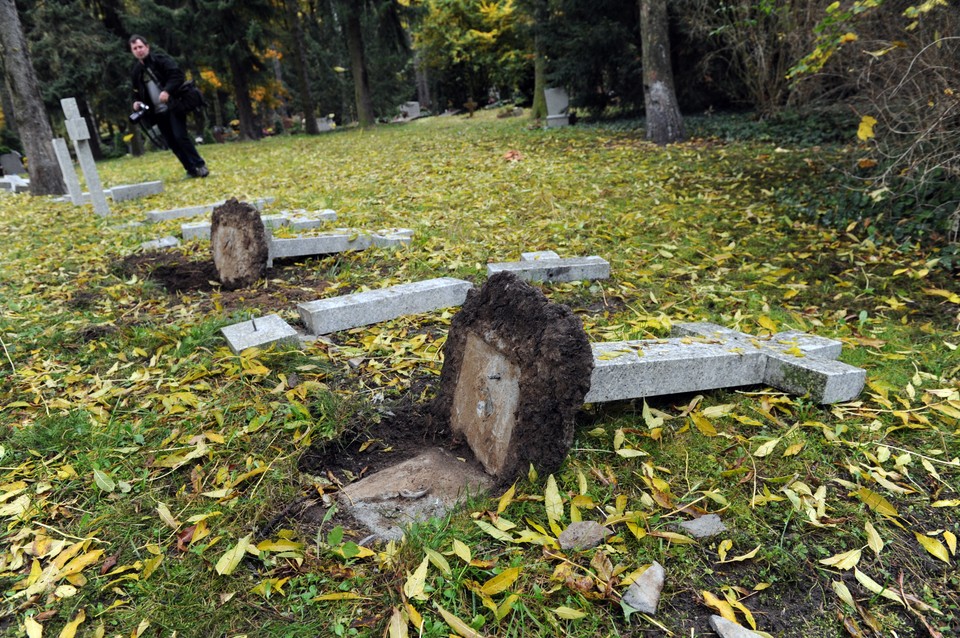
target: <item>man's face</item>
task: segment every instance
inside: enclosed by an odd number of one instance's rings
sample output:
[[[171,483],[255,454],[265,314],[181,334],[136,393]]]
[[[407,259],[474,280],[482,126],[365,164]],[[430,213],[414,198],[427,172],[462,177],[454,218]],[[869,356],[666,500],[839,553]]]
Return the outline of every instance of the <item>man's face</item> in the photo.
[[[131,51],[137,60],[141,61],[149,54],[150,50],[149,46],[141,40],[136,40],[130,44]]]

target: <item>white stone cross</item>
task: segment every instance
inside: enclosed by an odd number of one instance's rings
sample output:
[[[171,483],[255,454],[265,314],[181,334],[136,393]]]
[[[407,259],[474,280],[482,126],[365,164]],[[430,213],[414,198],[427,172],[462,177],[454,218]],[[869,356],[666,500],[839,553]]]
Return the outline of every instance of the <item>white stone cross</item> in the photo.
[[[592,403],[763,384],[794,394],[805,395],[822,404],[850,401],[858,396],[865,384],[865,370],[837,361],[842,347],[841,342],[796,331],[783,332],[767,337],[752,336],[710,323],[684,323],[674,326],[674,338],[602,343],[592,344],[595,365],[585,402]]]
[[[71,201],[75,205],[79,205],[83,203],[83,195],[75,169],[66,142],[63,138],[55,138],[53,141],[54,150],[68,191],[68,195]]]
[[[81,117],[77,103],[75,98],[62,98],[61,105],[66,117],[65,122],[68,134],[72,141],[89,190],[95,214],[102,215],[109,215],[109,209],[90,146],[89,141],[91,135],[85,119]]]

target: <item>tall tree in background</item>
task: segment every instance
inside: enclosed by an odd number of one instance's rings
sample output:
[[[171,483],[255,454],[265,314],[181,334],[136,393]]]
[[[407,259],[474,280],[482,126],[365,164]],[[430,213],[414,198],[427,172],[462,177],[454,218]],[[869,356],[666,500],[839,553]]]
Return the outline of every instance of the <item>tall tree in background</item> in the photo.
[[[3,67],[5,78],[11,90],[14,115],[24,148],[28,158],[28,169],[30,177],[30,192],[34,195],[63,194],[66,189],[52,145],[52,132],[43,103],[35,72],[31,62],[26,38],[13,0],[0,0],[0,53],[4,61]]]
[[[571,92],[573,106],[599,113],[612,106],[626,110],[638,110],[643,101],[640,34],[637,26],[639,21],[637,0],[592,0],[588,3],[578,0],[549,0],[548,10],[538,27],[544,58],[550,62],[545,70],[545,79],[553,86],[564,86]]]
[[[30,42],[31,56],[44,101],[49,113],[60,113],[60,99],[70,97],[76,98],[82,116],[91,131],[99,131],[103,123],[112,129],[115,122],[124,128],[130,104],[120,103],[118,97],[129,95],[129,77],[127,71],[131,61],[125,42],[111,33],[78,2],[47,1],[34,3],[24,14],[22,25]],[[92,135],[89,142],[95,159],[103,158],[99,135]],[[30,2],[22,2],[20,7],[29,6]]]
[[[646,138],[657,144],[662,145],[683,140],[686,136],[682,119],[676,97],[670,55],[667,6],[665,0],[639,0],[640,8],[640,26],[642,45],[643,73],[646,119]]]
[[[364,128],[375,125],[375,116],[365,53],[361,15],[366,3],[349,0],[343,7],[344,11],[345,33],[350,60],[351,72],[353,77],[358,123]]]
[[[290,38],[291,56],[297,81],[300,104],[305,120],[304,124],[306,133],[313,135],[320,133],[317,121],[316,105],[310,88],[309,73],[309,65],[307,59],[307,45],[303,29],[301,13],[298,0],[284,0],[284,8],[287,27]]]
[[[216,68],[228,68],[239,125],[239,137],[245,140],[255,140],[261,137],[262,126],[258,125],[253,107],[251,92],[254,81],[264,66],[259,53],[266,50],[271,36],[271,25],[277,20],[279,9],[269,0],[196,0],[198,10],[193,25],[194,39],[200,34],[204,40],[196,45],[208,59],[217,61]]]

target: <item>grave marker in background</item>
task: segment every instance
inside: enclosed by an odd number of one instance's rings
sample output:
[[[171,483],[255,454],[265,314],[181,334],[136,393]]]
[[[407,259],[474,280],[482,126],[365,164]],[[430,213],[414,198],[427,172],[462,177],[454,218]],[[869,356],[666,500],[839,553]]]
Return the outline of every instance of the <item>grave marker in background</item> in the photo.
[[[74,145],[75,151],[86,181],[95,213],[99,215],[109,215],[109,209],[89,143],[90,133],[86,120],[81,117],[75,98],[62,98],[61,105],[66,117],[65,122],[69,136]]]
[[[565,89],[560,87],[554,88],[546,88],[544,91],[547,110],[547,128],[565,127],[569,125],[569,97]]]
[[[81,205],[83,202],[83,194],[80,186],[78,177],[68,148],[66,142],[63,138],[54,138],[52,142],[61,172],[64,178],[70,200],[75,205]]]

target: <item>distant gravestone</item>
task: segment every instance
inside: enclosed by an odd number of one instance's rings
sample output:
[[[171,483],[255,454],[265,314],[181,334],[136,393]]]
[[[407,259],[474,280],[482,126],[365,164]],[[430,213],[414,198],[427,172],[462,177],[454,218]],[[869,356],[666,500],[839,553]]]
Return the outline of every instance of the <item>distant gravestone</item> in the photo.
[[[28,173],[22,162],[20,153],[14,151],[13,152],[0,155],[0,167],[4,175],[24,175]]]
[[[259,280],[265,272],[268,253],[268,245],[264,225],[256,208],[249,204],[232,198],[214,209],[212,216],[211,235],[211,244],[213,259],[219,281],[226,289],[235,289],[250,286]]]
[[[465,440],[487,472],[501,481],[509,481],[532,465],[542,472],[554,472],[565,459],[573,440],[574,418],[589,388],[593,362],[591,347],[580,321],[568,307],[552,303],[538,290],[511,273],[503,272],[491,276],[480,290],[472,290],[459,313],[453,318],[445,347],[439,394],[435,402],[436,414],[448,414],[453,435]]]
[[[563,127],[569,125],[569,97],[565,89],[561,87],[547,88],[544,91],[547,110],[547,128]]]

